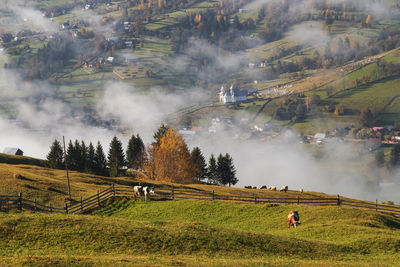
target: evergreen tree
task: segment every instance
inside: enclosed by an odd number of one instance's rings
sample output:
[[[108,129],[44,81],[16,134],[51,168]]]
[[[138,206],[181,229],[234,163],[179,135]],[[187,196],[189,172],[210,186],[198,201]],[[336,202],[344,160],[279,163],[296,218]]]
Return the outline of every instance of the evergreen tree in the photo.
[[[80,142],[76,139],[74,143],[74,151],[73,155],[74,165],[75,166],[74,170],[78,170],[81,171],[82,169],[82,154]]]
[[[127,160],[127,164],[128,168],[139,169],[142,167],[143,163],[145,160],[145,147],[143,142],[140,136],[138,134],[136,135],[137,136],[133,135],[132,136],[128,143],[128,147],[126,152]]]
[[[77,155],[75,146],[73,144],[71,140],[70,141],[68,145],[67,151],[66,158],[68,169],[72,170],[76,170],[78,169],[78,165],[76,159],[76,155]]]
[[[87,150],[87,154],[86,167],[88,172],[91,173],[95,173],[96,169],[96,160],[95,155],[96,157],[96,152],[94,147],[92,143],[93,142],[90,142]]]
[[[110,144],[110,148],[108,154],[108,161],[109,173],[111,177],[115,177],[120,175],[122,167],[124,167],[126,163],[125,160],[125,156],[123,150],[121,141],[118,140],[117,137],[114,137],[111,142]]]
[[[393,169],[396,168],[400,167],[400,144],[396,144],[392,149],[391,151],[391,155],[390,164]]]
[[[368,108],[363,111],[362,112],[360,116],[360,120],[363,126],[369,127],[372,126],[374,117],[372,111]]]
[[[78,170],[82,172],[86,171],[87,169],[87,165],[88,149],[84,141],[81,141],[81,143],[79,151],[80,153],[79,168]]]
[[[208,176],[208,182],[213,184],[217,184],[218,182],[217,169],[217,165],[216,160],[213,154],[211,154],[208,165],[207,178]]]
[[[265,6],[262,6],[259,10],[257,18],[258,22],[259,21],[263,20],[265,18],[266,14],[265,12],[266,10]]]
[[[233,164],[233,160],[227,152],[224,157],[221,153],[219,156],[217,162],[217,170],[219,182],[223,185],[230,185],[228,186],[234,185],[239,181],[236,177],[236,170]]]
[[[106,157],[103,150],[102,146],[99,141],[96,146],[95,157],[95,174],[105,176],[108,174],[107,167],[107,162]]]
[[[207,170],[207,165],[204,156],[203,156],[199,147],[194,147],[191,153],[191,163],[193,170],[193,174],[194,178],[200,181],[206,178]]]
[[[168,125],[162,124],[154,134],[153,137],[155,141],[154,140],[153,144],[160,145],[160,141],[161,137],[162,137],[166,134],[169,129]]]
[[[59,141],[56,140],[55,139],[50,148],[50,151],[48,155],[47,156],[48,163],[50,168],[57,169],[63,169],[64,167],[64,159],[63,150]]]
[[[300,122],[304,121],[304,120],[306,117],[307,108],[306,107],[304,104],[299,104],[298,106],[297,104],[296,111],[295,120],[296,122]]]

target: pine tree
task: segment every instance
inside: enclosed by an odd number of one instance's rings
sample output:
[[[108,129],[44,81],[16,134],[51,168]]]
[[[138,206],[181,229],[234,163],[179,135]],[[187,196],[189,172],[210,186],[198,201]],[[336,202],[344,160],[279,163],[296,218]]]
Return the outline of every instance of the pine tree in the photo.
[[[108,175],[107,166],[107,162],[106,157],[103,150],[102,146],[99,141],[96,146],[95,157],[95,174],[104,176]]]
[[[219,181],[222,185],[230,185],[228,186],[234,185],[239,181],[236,177],[236,170],[233,164],[233,160],[227,152],[224,157],[222,154],[219,155],[217,163],[217,170]]]
[[[199,147],[194,147],[191,153],[191,162],[193,173],[194,178],[200,181],[206,178],[207,170],[207,164],[206,164],[204,156],[203,156]]]
[[[47,156],[48,163],[50,168],[57,169],[63,169],[64,167],[64,159],[63,150],[59,141],[56,140],[55,139],[50,148],[50,151],[48,155]]]
[[[154,134],[153,136],[154,140],[153,144],[160,145],[160,141],[161,137],[163,137],[169,129],[168,125],[162,124]]]
[[[122,167],[124,167],[126,163],[125,160],[125,156],[123,150],[121,141],[118,140],[117,137],[114,137],[111,142],[110,144],[110,148],[108,154],[108,161],[109,173],[111,177],[115,177],[120,175]]]
[[[90,142],[87,151],[87,158],[86,162],[87,170],[89,173],[93,173],[94,175],[96,168],[96,162],[95,158],[96,154],[95,149],[92,143],[93,142]]]
[[[77,170],[81,171],[82,161],[82,154],[80,142],[77,140],[75,140],[74,145],[74,151],[73,155],[74,165],[75,166],[74,170]]]
[[[87,165],[88,149],[84,141],[81,141],[81,143],[79,151],[80,153],[79,168],[78,170],[82,172],[87,170]]]
[[[71,140],[70,141],[68,145],[67,151],[66,158],[68,169],[73,170],[77,170],[76,154],[77,154],[74,146]]]
[[[128,147],[126,152],[127,160],[127,164],[128,168],[139,169],[141,168],[143,163],[145,160],[145,147],[143,142],[140,136],[137,134],[136,136],[132,135],[132,136],[128,143]]]
[[[217,184],[218,182],[217,169],[217,165],[216,160],[213,154],[211,154],[208,165],[207,178],[208,176],[208,182],[213,184]]]

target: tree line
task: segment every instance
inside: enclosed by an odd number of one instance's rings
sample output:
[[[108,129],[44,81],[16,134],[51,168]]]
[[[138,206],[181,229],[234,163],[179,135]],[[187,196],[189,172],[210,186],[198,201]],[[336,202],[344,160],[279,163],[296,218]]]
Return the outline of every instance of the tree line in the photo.
[[[175,129],[170,129],[163,124],[153,135],[154,141],[146,148],[139,134],[130,136],[125,152],[121,141],[116,136],[110,141],[107,157],[99,141],[95,147],[91,141],[88,146],[84,141],[75,140],[74,142],[69,141],[65,154],[61,144],[58,140],[54,140],[47,156],[48,164],[50,168],[59,169],[65,169],[65,167],[71,170],[105,176],[115,177],[125,175],[128,169],[135,170],[138,175],[142,175],[149,179],[165,182],[189,183],[206,182],[214,184],[229,185],[235,185],[238,181],[235,168],[232,157],[227,153],[225,155],[220,154],[216,159],[212,153],[207,166],[206,160],[200,148],[196,146],[190,151],[182,136],[176,133]]]

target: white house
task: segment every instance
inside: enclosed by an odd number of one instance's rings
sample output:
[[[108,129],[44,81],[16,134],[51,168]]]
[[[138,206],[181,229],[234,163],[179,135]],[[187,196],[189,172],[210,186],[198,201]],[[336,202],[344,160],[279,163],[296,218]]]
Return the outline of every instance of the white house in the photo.
[[[233,103],[245,101],[247,100],[247,91],[242,91],[236,90],[236,89],[232,84],[230,88],[227,92],[224,87],[225,86],[222,86],[219,94],[219,101],[225,104],[226,103]]]

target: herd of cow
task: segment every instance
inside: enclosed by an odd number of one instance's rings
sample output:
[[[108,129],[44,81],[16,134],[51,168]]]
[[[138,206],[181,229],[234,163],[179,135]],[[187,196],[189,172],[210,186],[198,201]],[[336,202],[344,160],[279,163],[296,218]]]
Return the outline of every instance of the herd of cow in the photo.
[[[260,189],[264,189],[273,191],[277,191],[277,187],[276,186],[272,186],[268,187],[265,185],[264,185],[260,187]],[[288,186],[283,186],[278,190],[282,192],[287,192],[288,190]],[[246,186],[243,188],[250,189],[257,189],[257,187],[247,186]],[[303,189],[299,189],[299,192],[302,193],[303,193]]]
[[[133,187],[135,197],[139,197],[139,198],[143,196],[145,200],[149,199],[150,195],[155,193],[154,188],[155,187],[143,186],[138,185]],[[290,210],[288,217],[287,216],[289,228],[292,226],[295,228],[300,224],[298,211],[294,210],[292,210],[291,212]],[[268,187],[264,186],[263,186],[259,189],[264,189],[276,191],[277,190],[275,186]],[[288,190],[288,186],[282,186],[280,190],[278,191],[282,191],[287,192]],[[253,187],[249,186],[245,186],[245,188],[249,188],[253,189]],[[300,189],[301,194],[303,191],[303,189]]]

